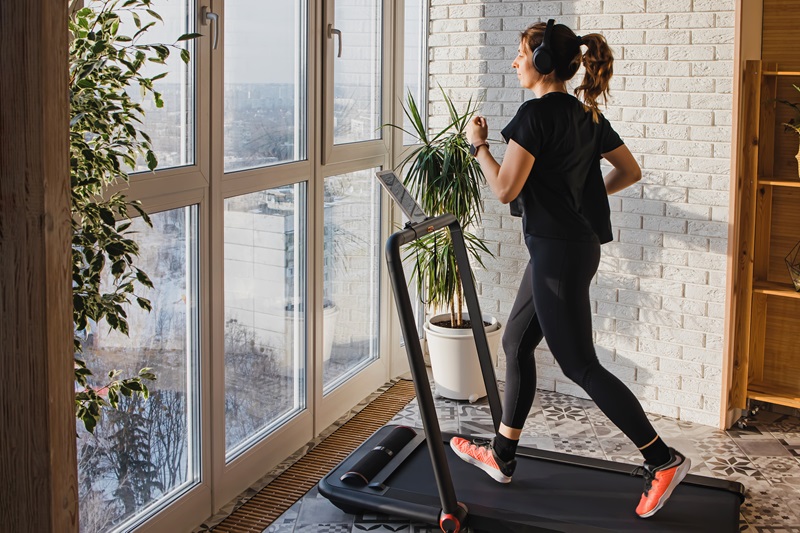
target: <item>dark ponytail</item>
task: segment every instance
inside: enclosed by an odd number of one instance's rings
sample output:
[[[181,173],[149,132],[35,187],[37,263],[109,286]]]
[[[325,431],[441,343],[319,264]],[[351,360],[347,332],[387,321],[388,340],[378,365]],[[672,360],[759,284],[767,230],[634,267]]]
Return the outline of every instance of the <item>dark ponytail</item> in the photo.
[[[585,74],[582,82],[574,91],[576,96],[580,97],[592,112],[596,121],[599,117],[599,110],[598,99],[602,97],[604,106],[607,102],[610,82],[613,75],[613,54],[605,39],[601,34],[594,33],[583,36],[580,42],[588,48],[582,56],[582,62],[585,68]]]
[[[602,34],[594,33],[579,37],[568,27],[562,24],[553,25],[551,37],[551,47],[555,64],[555,70],[548,75],[565,82],[573,78],[582,64],[586,70],[583,81],[574,91],[576,96],[580,98],[591,112],[595,121],[599,120],[600,113],[598,99],[602,98],[605,106],[609,93],[609,85],[613,72],[613,54]],[[540,21],[531,25],[521,34],[521,39],[527,46],[531,53],[542,43],[546,24]],[[586,52],[582,54],[582,47],[587,46]]]

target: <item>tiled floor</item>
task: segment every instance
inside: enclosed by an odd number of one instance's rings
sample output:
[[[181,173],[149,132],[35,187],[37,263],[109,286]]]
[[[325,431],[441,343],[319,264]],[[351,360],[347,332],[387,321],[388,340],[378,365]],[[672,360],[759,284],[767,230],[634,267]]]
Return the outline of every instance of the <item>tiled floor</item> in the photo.
[[[725,432],[709,427],[656,416],[650,418],[666,442],[692,458],[692,473],[739,481],[747,487],[747,497],[740,516],[741,531],[751,533],[800,533],[800,418],[761,410],[747,429]],[[591,401],[551,392],[540,391],[523,433],[522,444],[526,446],[635,464],[641,461],[637,450],[609,421]],[[439,529],[397,518],[372,515],[354,516],[343,513],[318,494],[316,487],[264,531],[276,533],[424,532],[433,532]],[[474,404],[437,399],[436,403],[442,431],[491,436],[491,418],[486,400]],[[415,400],[395,417],[394,422],[422,427]]]

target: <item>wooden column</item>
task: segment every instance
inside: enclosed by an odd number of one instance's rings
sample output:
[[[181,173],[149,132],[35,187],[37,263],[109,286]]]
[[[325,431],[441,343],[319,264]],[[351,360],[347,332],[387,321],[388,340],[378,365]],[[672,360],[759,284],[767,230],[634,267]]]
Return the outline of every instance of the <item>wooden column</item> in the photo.
[[[0,0],[0,142],[0,377],[0,525],[11,532],[78,532],[76,448],[76,426],[74,417],[71,306],[67,64],[67,2],[63,0]]]

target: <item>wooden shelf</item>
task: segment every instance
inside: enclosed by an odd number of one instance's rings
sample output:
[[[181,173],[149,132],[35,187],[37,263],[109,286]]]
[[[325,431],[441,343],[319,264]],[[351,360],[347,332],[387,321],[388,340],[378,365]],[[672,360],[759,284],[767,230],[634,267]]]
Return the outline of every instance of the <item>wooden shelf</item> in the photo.
[[[800,188],[800,179],[796,180],[787,180],[765,179],[759,179],[758,182],[759,185],[768,185],[777,187],[781,187]]]
[[[760,386],[751,384],[747,392],[748,399],[796,408],[800,408],[800,395],[797,391],[793,391],[780,389],[770,386],[765,386],[762,388],[769,391],[765,392]]]
[[[800,408],[800,358],[795,342],[800,326],[800,294],[795,290],[785,266],[785,256],[797,242],[800,225],[800,183],[793,163],[797,148],[796,139],[780,134],[780,125],[784,120],[784,108],[764,104],[784,97],[800,77],[800,71],[782,71],[776,63],[747,60],[743,80],[741,124],[743,131],[738,173],[743,179],[736,200],[735,220],[738,224],[738,232],[735,238],[736,257],[747,259],[737,261],[734,282],[735,315],[732,331],[734,366],[730,396],[735,407],[744,408],[747,399]]]
[[[789,76],[800,77],[800,72],[794,71],[764,71],[762,74],[765,76]]]
[[[753,284],[753,292],[756,293],[772,296],[800,299],[800,292],[795,291],[793,285],[789,283],[783,283],[763,281],[755,281]]]

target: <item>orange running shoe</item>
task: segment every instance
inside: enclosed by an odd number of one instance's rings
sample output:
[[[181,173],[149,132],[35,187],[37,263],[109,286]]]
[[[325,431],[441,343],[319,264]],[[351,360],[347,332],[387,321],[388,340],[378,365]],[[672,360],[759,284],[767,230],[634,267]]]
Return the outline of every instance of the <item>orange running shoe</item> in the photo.
[[[644,492],[636,509],[638,516],[642,518],[647,518],[653,515],[663,507],[671,495],[676,486],[686,477],[691,465],[691,461],[675,449],[669,448],[672,460],[661,466],[655,467],[646,463],[632,472],[632,475],[644,474]]]
[[[454,452],[463,460],[478,467],[484,471],[497,481],[501,483],[509,483],[516,465],[516,460],[504,461],[497,456],[493,449],[493,440],[482,438],[476,438],[471,441],[458,437],[453,437],[449,443]]]

